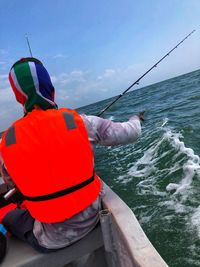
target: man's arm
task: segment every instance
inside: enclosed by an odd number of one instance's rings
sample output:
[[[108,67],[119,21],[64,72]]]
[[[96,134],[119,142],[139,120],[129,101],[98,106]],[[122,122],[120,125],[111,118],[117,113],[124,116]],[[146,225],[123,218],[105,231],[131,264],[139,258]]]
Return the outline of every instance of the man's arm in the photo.
[[[140,136],[141,132],[140,113],[139,115],[133,116],[126,122],[114,122],[108,119],[105,119],[94,116],[91,116],[81,115],[84,121],[89,137],[89,139],[92,145],[96,145],[98,144],[108,146],[112,146],[122,144],[126,144],[135,142],[138,138]]]

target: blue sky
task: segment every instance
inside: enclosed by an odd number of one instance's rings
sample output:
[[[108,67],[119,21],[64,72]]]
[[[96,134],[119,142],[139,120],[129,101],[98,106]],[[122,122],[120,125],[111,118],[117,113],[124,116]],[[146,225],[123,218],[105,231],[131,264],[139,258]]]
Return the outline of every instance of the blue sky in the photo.
[[[61,106],[66,106],[73,108],[81,106],[101,100],[118,94],[126,88],[178,42],[195,28],[196,32],[164,61],[141,81],[140,86],[141,87],[185,73],[195,70],[200,68],[200,33],[199,29],[200,23],[200,0],[194,0],[108,0],[56,0],[36,0],[32,1],[28,0],[13,1],[0,0],[0,119],[0,130],[2,130],[22,114],[21,107],[15,101],[10,88],[7,77],[11,65],[20,58],[29,55],[25,37],[26,32],[28,34],[34,56],[42,61],[49,72],[56,89],[57,103]]]

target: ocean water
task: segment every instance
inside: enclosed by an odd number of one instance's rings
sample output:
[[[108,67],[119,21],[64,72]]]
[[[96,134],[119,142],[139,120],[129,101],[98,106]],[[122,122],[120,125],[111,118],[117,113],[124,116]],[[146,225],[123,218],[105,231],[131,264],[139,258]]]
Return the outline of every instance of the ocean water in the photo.
[[[129,206],[134,212],[146,234],[154,246],[170,267],[200,267],[200,261],[200,70],[190,73],[143,88],[129,93],[122,98],[107,112],[103,116],[114,121],[125,121],[132,115],[145,110],[145,121],[142,127],[142,134],[137,143],[123,146],[109,147],[97,147],[96,154],[96,170],[99,175]],[[108,99],[79,109],[80,112],[95,115],[112,100]]]

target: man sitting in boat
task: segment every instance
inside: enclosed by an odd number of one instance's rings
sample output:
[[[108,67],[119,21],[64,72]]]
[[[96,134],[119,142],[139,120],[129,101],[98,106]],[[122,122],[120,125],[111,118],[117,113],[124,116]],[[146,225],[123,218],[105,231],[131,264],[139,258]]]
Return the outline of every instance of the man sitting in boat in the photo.
[[[58,109],[54,99],[54,89],[48,73],[41,62],[34,58],[23,58],[15,63],[10,70],[9,79],[17,101],[24,106],[24,117],[16,121],[4,132],[0,146],[0,170],[5,182],[10,186],[10,190],[7,196],[23,202],[23,208],[18,208],[7,213],[3,220],[3,224],[9,232],[20,239],[29,243],[32,247],[41,252],[51,252],[65,247],[81,239],[96,226],[99,220],[99,211],[101,207],[101,200],[102,184],[94,169],[94,150],[96,145],[114,146],[115,145],[132,143],[137,140],[141,132],[140,120],[143,120],[143,114],[133,116],[126,122],[120,123],[94,116],[80,115],[74,110],[63,108]]]

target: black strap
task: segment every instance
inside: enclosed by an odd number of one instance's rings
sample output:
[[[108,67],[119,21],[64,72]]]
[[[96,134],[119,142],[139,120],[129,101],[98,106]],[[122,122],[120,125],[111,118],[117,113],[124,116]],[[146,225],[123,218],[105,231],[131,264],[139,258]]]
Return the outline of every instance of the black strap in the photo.
[[[68,194],[72,193],[86,186],[92,182],[94,181],[94,176],[95,178],[94,172],[93,170],[93,176],[83,182],[76,185],[60,191],[45,195],[32,197],[28,196],[24,196],[25,200],[26,200],[35,201],[33,202],[49,200],[56,198],[61,197]]]

